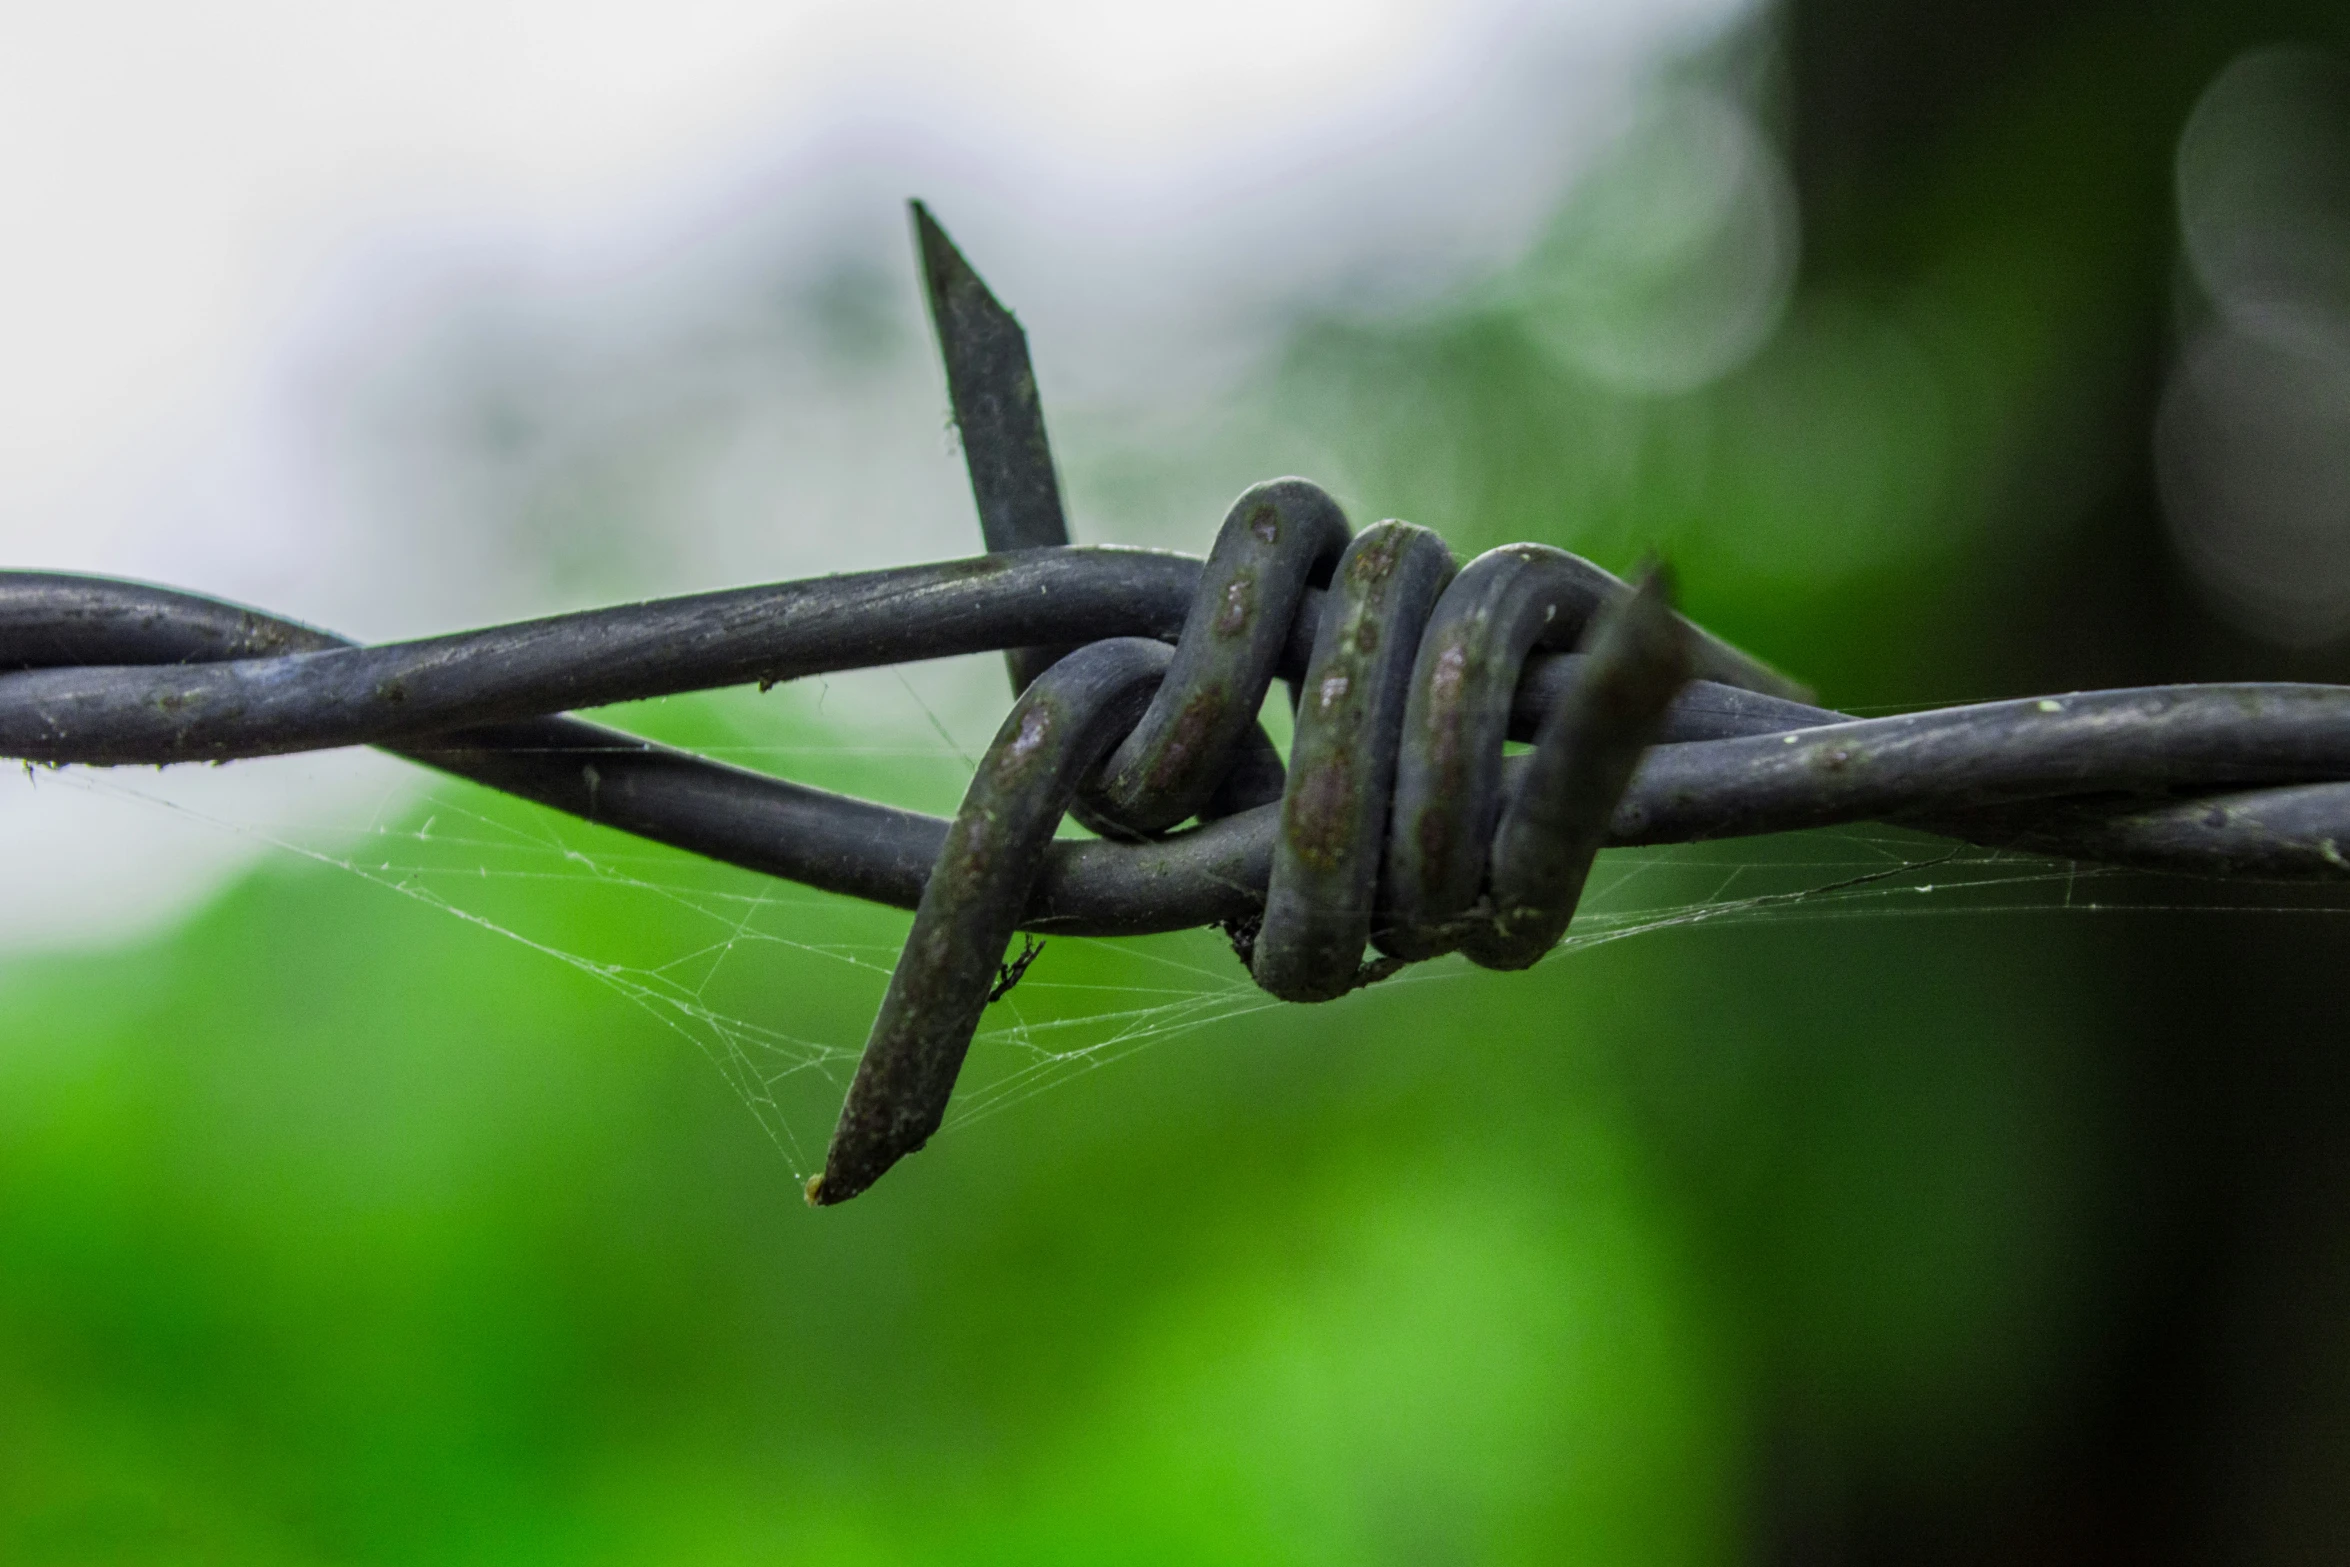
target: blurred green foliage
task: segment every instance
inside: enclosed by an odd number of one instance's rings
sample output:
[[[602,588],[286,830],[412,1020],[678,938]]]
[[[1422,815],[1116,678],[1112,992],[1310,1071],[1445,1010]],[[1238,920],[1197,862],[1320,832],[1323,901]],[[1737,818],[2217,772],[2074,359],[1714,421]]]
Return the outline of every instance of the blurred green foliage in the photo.
[[[1717,1560],[1738,1555],[1757,1356],[1801,1355],[1819,1396],[1901,1438],[1925,1410],[1996,1433],[2029,1399],[2068,1286],[2066,1197],[2086,1117],[2067,1081],[2058,960],[2018,972],[1920,922],[1845,924],[1829,951],[1803,926],[1648,936],[1509,979],[1458,974],[1313,1010],[1270,1009],[1143,1052],[947,1136],[896,1180],[836,1216],[802,1210],[786,1163],[709,1062],[593,979],[341,872],[269,869],[166,941],[16,975],[0,1093],[4,1528],[11,1559],[160,1561]],[[871,991],[818,995],[829,968],[758,958],[754,1019],[852,1041]],[[568,951],[660,944],[659,914],[540,893],[540,935]],[[1118,950],[1057,942],[1030,983],[1115,984]]]

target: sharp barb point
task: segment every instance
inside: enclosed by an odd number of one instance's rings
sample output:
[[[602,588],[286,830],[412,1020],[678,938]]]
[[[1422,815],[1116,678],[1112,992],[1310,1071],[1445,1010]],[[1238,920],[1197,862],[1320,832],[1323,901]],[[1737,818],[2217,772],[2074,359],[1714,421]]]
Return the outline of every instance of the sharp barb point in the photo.
[[[1070,536],[1025,334],[923,203],[911,203],[926,296],[944,363],[951,402],[985,542],[991,552],[1067,545]],[[1006,655],[1016,693],[1067,649],[1039,647],[1012,650]]]

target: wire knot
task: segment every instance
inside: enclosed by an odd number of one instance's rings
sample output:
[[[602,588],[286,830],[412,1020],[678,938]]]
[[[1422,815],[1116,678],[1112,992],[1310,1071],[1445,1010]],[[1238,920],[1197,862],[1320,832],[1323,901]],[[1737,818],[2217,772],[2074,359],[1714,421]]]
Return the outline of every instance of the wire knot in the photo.
[[[1235,927],[1235,944],[1259,986],[1287,1001],[1331,1001],[1417,962],[1457,950],[1487,968],[1527,968],[1564,933],[1619,799],[1675,696],[1699,671],[1723,684],[1784,689],[1783,679],[1674,614],[1664,571],[1649,570],[1635,589],[1564,550],[1525,544],[1490,551],[1460,570],[1436,533],[1394,520],[1353,533],[1337,504],[1315,484],[1289,477],[1252,487],[1229,510],[1172,646],[1123,637],[1084,645],[1045,666],[1025,689],[984,757],[931,871],[811,1199],[826,1204],[854,1196],[937,1130],[1009,942],[1031,902],[1057,822],[1069,812],[1105,836],[1141,842],[1278,801],[1279,821],[1262,903]],[[1530,656],[1579,650],[1578,675],[1526,730],[1527,755],[1504,759]],[[1295,731],[1286,768],[1258,718],[1275,679],[1288,680]]]

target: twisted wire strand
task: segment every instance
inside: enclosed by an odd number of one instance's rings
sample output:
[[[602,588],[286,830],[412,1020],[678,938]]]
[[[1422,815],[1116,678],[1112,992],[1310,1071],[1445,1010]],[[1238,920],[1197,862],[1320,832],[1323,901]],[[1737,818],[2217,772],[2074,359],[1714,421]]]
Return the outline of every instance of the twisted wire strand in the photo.
[[[2350,687],[2280,684],[2172,686],[2030,698],[1861,720],[1815,706],[1786,678],[1673,613],[1661,571],[1630,586],[1563,550],[1509,545],[1458,568],[1435,533],[1391,520],[1354,532],[1328,494],[1298,478],[1255,486],[1234,505],[1208,557],[1069,545],[1024,336],[924,211],[916,236],[990,555],[965,560],[651,601],[376,647],[211,598],[97,577],[0,572],[0,754],[43,764],[165,764],[369,744],[600,824],[768,874],[916,912],[810,1200],[851,1198],[937,1130],[1008,941],[1019,931],[1117,935],[1222,925],[1259,985],[1288,1000],[1322,1001],[1448,951],[1490,968],[1525,968],[1560,940],[1598,850],[1885,820],[1996,848],[2204,875],[2350,879]],[[814,789],[563,715],[571,708],[959,654],[1005,651],[1018,697],[951,821]],[[1297,722],[1286,766],[1257,720],[1274,680],[1288,682]],[[1096,829],[1092,842],[1053,837],[1064,813]]]
[[[1611,818],[1607,846],[1659,845],[1883,820],[1921,826],[1991,848],[2028,847],[2063,856],[2208,875],[2327,880],[2350,874],[2350,687],[2277,682],[2162,686],[2008,700],[1863,719],[1699,678],[1682,689]],[[422,735],[364,693],[342,708],[329,690],[316,710],[277,710],[248,756],[374,743],[596,822],[824,889],[912,908],[946,829],[943,819],[816,790],[575,719],[450,720]],[[272,666],[300,680],[308,656],[337,648],[407,657],[430,642],[353,649],[329,633],[219,600],[110,578],[0,572],[0,754],[42,764],[147,765],[222,758],[187,740],[171,707],[209,669],[241,668],[243,681],[266,687]],[[1047,872],[1022,928],[1094,935],[1139,934],[1241,918],[1253,907],[1233,880],[1264,888],[1278,813],[1261,804],[1146,843],[1065,841],[1046,853]],[[1073,546],[1009,561],[1001,577],[975,578],[974,602],[1000,580],[1061,586],[1113,635],[1173,640],[1181,622],[1159,591],[1136,593],[1126,571],[1143,558],[1160,589],[1200,580],[1196,559]],[[539,673],[501,664],[503,632],[541,639],[623,614],[653,641],[699,618],[709,594],[471,633],[473,653],[443,668],[453,713],[513,715],[549,699]],[[788,585],[861,602],[824,669],[869,668],[902,644],[994,651],[1033,629],[1027,613],[987,617],[985,603],[934,602],[945,631],[909,620],[903,603],[870,597],[858,577]],[[758,668],[776,628],[739,624],[649,679],[624,648],[608,670],[573,661],[562,681],[581,706],[737,684],[728,667]],[[1507,738],[1530,741],[1544,715],[1579,689],[1590,656],[1535,652],[1511,694]],[[67,675],[89,699],[84,724],[63,722],[29,681]],[[1277,673],[1303,675],[1294,632]],[[997,638],[968,632],[965,616],[994,621]],[[839,855],[807,851],[802,833],[840,847]],[[1309,591],[1300,617],[1318,614],[1321,598]],[[1502,762],[1503,787],[1524,762]]]
[[[1577,884],[1591,847],[1663,844],[1883,820],[1995,847],[2214,876],[2350,878],[2350,687],[2280,684],[2173,686],[2031,698],[1861,720],[1713,679],[1675,685],[1691,640],[1652,592],[1615,596],[1626,611],[1591,628],[1631,626],[1666,652],[1518,650],[1531,610],[1468,614],[1501,577],[1540,577],[1522,545],[1471,562],[1411,630],[1303,585],[1292,623],[1239,628],[1231,573],[1188,558],[1075,547],[594,611],[419,643],[356,648],[313,628],[192,594],[93,577],[0,573],[0,754],[46,763],[157,763],[369,743],[597,823],[830,891],[922,911],[884,1021],[964,1045],[1013,931],[1119,935],[1223,924],[1253,936],[1252,973],[1294,999],[1346,992],[1368,974],[1358,930],[1395,963],[1466,945],[1476,960],[1514,967],[1550,948],[1573,897],[1512,895],[1510,878],[1550,853]],[[1094,639],[1050,669],[1014,709],[955,822],[831,793],[658,745],[534,705],[591,704],[706,688],[802,667],[830,670],[1019,645],[1077,623]],[[1360,675],[1364,628],[1410,655],[1393,734],[1321,729],[1332,681]],[[1256,696],[1283,674],[1305,688],[1287,786],[1260,777],[1220,815],[1211,803],[1250,763]],[[1054,841],[1051,826],[1088,785],[1102,812],[1155,823],[1207,787],[1200,825],[1150,838]],[[893,1103],[898,1157],[927,1136],[953,1079],[936,1050],[920,1100],[877,1071],[851,1108]],[[1226,646],[1255,635],[1264,679],[1232,687],[1224,662],[1193,652],[1195,624]],[[1526,780],[1582,754],[1629,774],[1584,785],[1607,810],[1572,804],[1573,787]],[[1504,955],[1495,908],[1537,908],[1538,931]],[[1267,954],[1289,908],[1303,912],[1302,961]],[[1396,781],[1383,809],[1376,777],[1349,791],[1347,773],[1384,755]],[[1670,700],[1609,697],[1653,668]],[[1013,818],[1018,825],[975,846],[956,827]],[[1357,539],[1408,539],[1440,575],[1430,546],[1393,525]],[[862,1188],[845,1175],[817,1188],[827,1202]],[[1502,758],[1502,738],[1535,742],[1529,756]],[[1307,624],[1327,657],[1297,655]],[[1244,531],[1261,493],[1234,509]]]

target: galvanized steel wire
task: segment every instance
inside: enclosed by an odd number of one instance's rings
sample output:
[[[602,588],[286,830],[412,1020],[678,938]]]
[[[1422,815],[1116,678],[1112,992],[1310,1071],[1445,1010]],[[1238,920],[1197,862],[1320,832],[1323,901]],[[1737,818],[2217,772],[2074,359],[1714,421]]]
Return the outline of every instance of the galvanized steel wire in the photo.
[[[1882,820],[1999,849],[2205,875],[2305,880],[2350,878],[2350,687],[2282,684],[2174,686],[2029,698],[1861,720],[1811,705],[1790,681],[1672,613],[1661,572],[1632,587],[1562,550],[1510,545],[1458,568],[1436,534],[1395,521],[1353,531],[1330,496],[1301,479],[1256,486],[1235,503],[1208,557],[1070,545],[1020,327],[917,206],[926,282],[990,555],[621,606],[376,647],[201,596],[95,577],[0,572],[0,754],[42,764],[167,764],[370,744],[593,822],[776,877],[917,911],[811,1201],[853,1197],[935,1131],[1013,935],[1225,928],[1258,983],[1284,999],[1317,1002],[1452,950],[1490,968],[1524,968],[1558,943],[1597,850]],[[952,821],[829,793],[564,716],[566,709],[997,649],[1007,652],[1018,698]],[[1286,764],[1256,721],[1273,681],[1289,683],[1297,724]],[[1099,836],[1056,839],[1069,812]]]

